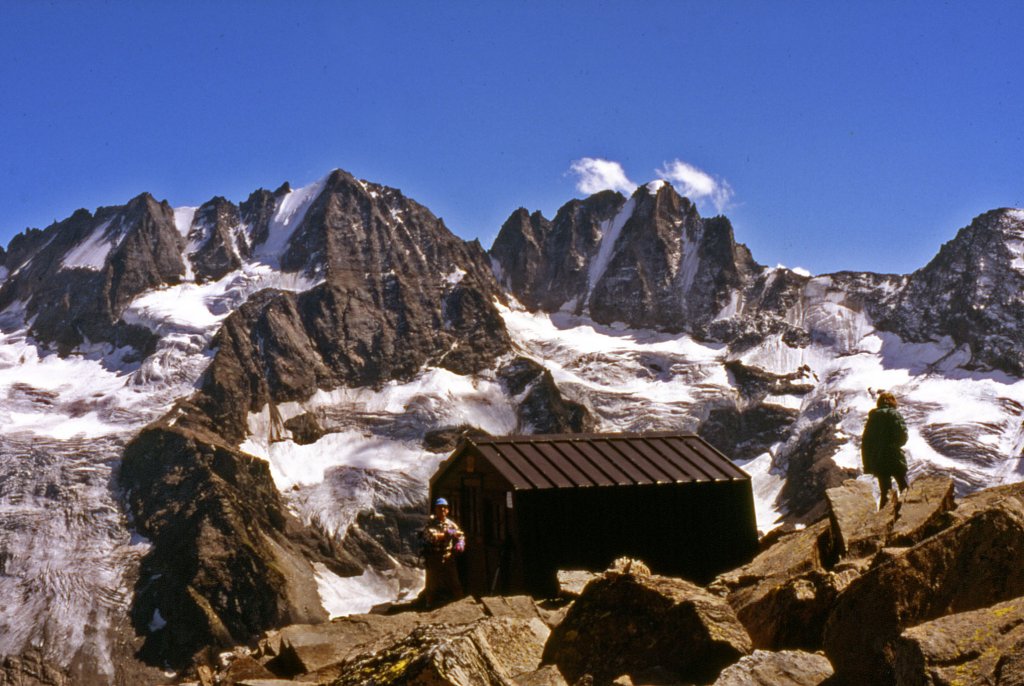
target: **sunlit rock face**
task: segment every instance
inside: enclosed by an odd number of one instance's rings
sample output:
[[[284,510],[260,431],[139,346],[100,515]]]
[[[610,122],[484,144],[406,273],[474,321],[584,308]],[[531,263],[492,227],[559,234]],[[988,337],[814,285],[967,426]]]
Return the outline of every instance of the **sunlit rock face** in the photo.
[[[566,431],[694,431],[736,459],[753,477],[759,528],[811,522],[826,512],[825,491],[860,473],[859,436],[878,389],[895,390],[909,426],[911,479],[935,471],[950,475],[959,494],[1020,479],[1024,440],[1020,321],[1024,244],[1021,211],[999,210],[981,216],[912,276],[847,273],[819,275],[757,264],[724,217],[704,218],[667,183],[645,185],[629,198],[609,191],[565,204],[552,220],[525,209],[512,213],[490,251],[459,239],[426,208],[395,190],[337,170],[308,186],[257,190],[239,204],[218,196],[198,207],[173,208],[144,193],[123,206],[80,211],[44,230],[19,234],[0,254],[0,418],[6,431],[0,454],[0,560],[5,575],[0,583],[0,652],[82,684],[131,682],[132,671],[185,663],[197,647],[243,641],[269,626],[357,612],[419,591],[416,533],[424,517],[429,477],[460,435]],[[82,634],[80,616],[94,617],[95,632]]]
[[[564,205],[551,222],[539,214],[520,209],[505,222],[490,253],[503,283],[526,307],[549,312],[563,310],[589,315],[600,324],[623,322],[633,328],[652,328],[670,331],[692,331],[712,321],[763,268],[755,263],[746,247],[735,242],[731,225],[724,217],[702,220],[692,202],[678,195],[670,184],[640,187],[628,200],[616,193],[606,192]]]
[[[940,336],[948,336],[970,356],[967,365],[980,370],[999,370],[1018,377],[1024,375],[1024,285],[1024,211],[1000,208],[979,216],[941,248],[937,256],[926,266],[910,275],[907,285],[893,299],[893,309],[883,318],[884,325],[910,341],[928,341]]]

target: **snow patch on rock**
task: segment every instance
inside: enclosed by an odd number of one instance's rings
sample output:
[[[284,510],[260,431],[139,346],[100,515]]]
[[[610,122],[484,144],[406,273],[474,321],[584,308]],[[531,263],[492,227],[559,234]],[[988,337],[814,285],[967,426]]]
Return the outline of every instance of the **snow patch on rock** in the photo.
[[[78,268],[96,271],[102,269],[110,252],[117,245],[117,237],[107,233],[116,217],[101,224],[94,229],[87,238],[66,253],[61,262],[61,269],[71,269]]]

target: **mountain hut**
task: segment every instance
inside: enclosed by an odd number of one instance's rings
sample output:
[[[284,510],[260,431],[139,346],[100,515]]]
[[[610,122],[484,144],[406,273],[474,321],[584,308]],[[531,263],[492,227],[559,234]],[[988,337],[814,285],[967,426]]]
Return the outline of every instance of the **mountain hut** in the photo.
[[[465,530],[468,545],[460,563],[467,591],[475,595],[518,592],[549,595],[557,590],[556,572],[560,569],[605,570],[616,557],[629,556],[643,560],[656,573],[679,576],[701,583],[752,558],[758,543],[750,477],[725,456],[697,435],[671,433],[538,435],[465,439],[440,466],[430,482],[431,499],[444,496],[451,505],[451,515]]]

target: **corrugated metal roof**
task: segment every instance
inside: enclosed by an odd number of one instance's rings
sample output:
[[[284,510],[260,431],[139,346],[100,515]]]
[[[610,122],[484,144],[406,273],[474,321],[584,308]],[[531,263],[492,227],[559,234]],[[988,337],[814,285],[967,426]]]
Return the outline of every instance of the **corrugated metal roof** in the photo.
[[[664,433],[641,434],[572,434],[496,437],[467,439],[441,467],[432,482],[437,480],[465,450],[474,449],[497,469],[516,490],[567,488],[598,486],[749,480],[750,476],[701,438],[692,434]]]

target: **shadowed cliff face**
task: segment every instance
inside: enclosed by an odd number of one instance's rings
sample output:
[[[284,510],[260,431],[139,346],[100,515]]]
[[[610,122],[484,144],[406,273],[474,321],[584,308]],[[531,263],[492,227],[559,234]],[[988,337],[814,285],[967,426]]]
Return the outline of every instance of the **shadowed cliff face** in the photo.
[[[530,213],[522,208],[513,213],[502,227],[490,251],[490,256],[498,267],[501,284],[531,310],[556,311],[564,304],[585,294],[589,286],[588,268],[600,243],[604,226],[615,218],[627,200],[621,194],[611,191],[603,191],[584,200],[572,200],[561,207],[552,221],[546,220],[540,212]]]
[[[156,663],[185,664],[197,651],[209,647],[224,647],[246,641],[262,629],[283,624],[325,621],[327,616],[320,604],[310,561],[324,557],[302,544],[299,523],[287,512],[272,482],[267,463],[222,445],[218,436],[156,425],[144,431],[126,449],[119,479],[125,491],[127,508],[138,531],[154,543],[153,551],[143,560],[131,615],[137,631],[147,637],[141,656]],[[358,566],[348,559],[348,571]]]
[[[207,202],[197,210],[187,236],[190,246],[197,246],[188,256],[193,266],[197,282],[215,281],[242,266],[242,256],[248,255],[248,245],[243,231],[242,216],[237,206],[223,198],[218,196]]]

